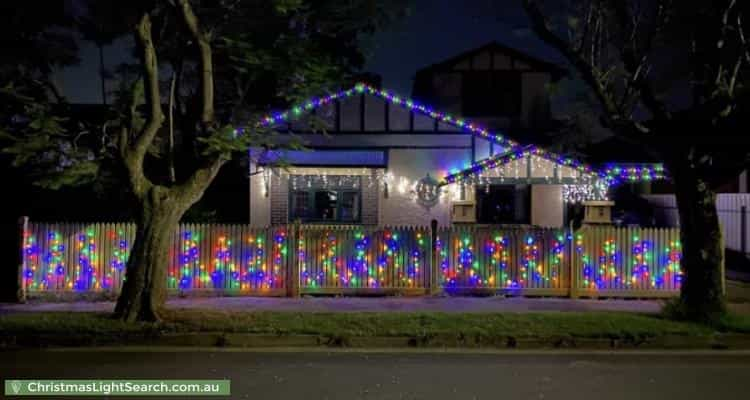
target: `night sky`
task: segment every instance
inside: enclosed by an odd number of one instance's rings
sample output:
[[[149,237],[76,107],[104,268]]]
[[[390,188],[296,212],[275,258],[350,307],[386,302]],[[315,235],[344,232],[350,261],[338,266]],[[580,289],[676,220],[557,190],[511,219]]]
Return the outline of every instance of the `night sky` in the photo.
[[[408,17],[400,20],[372,38],[370,56],[364,70],[381,74],[384,87],[405,95],[410,95],[413,76],[416,70],[495,40],[548,61],[561,63],[561,57],[535,37],[527,27],[527,20],[519,0],[416,0]],[[70,102],[75,103],[97,103],[101,101],[98,73],[98,55],[95,45],[81,41],[81,64],[64,70],[57,77]],[[105,58],[108,70],[129,59],[130,38],[119,41],[105,49]]]

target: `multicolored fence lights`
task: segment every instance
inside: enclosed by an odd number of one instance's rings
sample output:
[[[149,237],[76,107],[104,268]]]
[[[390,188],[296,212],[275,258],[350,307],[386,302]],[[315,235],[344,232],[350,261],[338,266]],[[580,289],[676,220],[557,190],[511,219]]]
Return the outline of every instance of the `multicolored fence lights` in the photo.
[[[585,228],[575,233],[574,245],[578,263],[575,289],[582,292],[639,292],[646,293],[654,291],[676,291],[680,289],[682,273],[679,267],[681,256],[681,245],[679,239],[679,233],[676,229],[604,228]]]
[[[429,228],[390,228],[380,229],[353,227],[307,227],[300,230],[298,242],[298,258],[301,288],[312,292],[338,288],[349,289],[415,289],[424,288],[428,285],[426,269],[429,264]]]
[[[101,291],[119,291],[124,274],[128,255],[135,233],[135,225],[129,224],[30,224],[23,237],[23,264],[22,268],[23,282],[27,291],[74,291],[78,292]]]
[[[181,224],[176,235],[170,255],[167,288],[177,291],[204,290],[215,290],[244,293],[256,293],[275,292],[280,295],[285,287],[285,277],[288,252],[287,230],[283,227],[272,229],[255,229],[242,225]]]
[[[402,290],[428,293],[432,281],[444,292],[498,291],[514,294],[656,297],[675,295],[683,279],[680,269],[681,249],[678,229],[587,227],[572,233],[568,230],[514,227],[498,228],[468,226],[437,229],[433,254],[431,230],[425,227],[382,228],[355,226],[285,226],[257,229],[242,225],[198,224],[181,224],[173,237],[167,273],[167,288],[173,292],[210,291],[254,295],[285,295],[291,274],[298,274],[301,293]],[[57,224],[29,223],[23,237],[23,262],[20,273],[26,293],[54,292],[60,293],[119,292],[124,278],[128,255],[135,236],[135,226],[131,224]]]
[[[564,295],[568,289],[569,259],[565,250],[568,236],[564,231],[548,229],[506,229],[498,230],[479,228],[442,229],[439,234],[437,249],[442,278],[442,286],[447,292],[477,289],[504,289],[508,290],[543,289],[546,293]]]

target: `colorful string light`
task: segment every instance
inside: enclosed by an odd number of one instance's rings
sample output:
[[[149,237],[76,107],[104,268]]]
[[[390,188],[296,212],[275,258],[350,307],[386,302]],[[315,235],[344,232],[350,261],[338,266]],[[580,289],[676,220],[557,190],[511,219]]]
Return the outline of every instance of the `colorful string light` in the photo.
[[[331,103],[337,100],[341,100],[364,93],[378,97],[389,103],[432,118],[449,125],[510,148],[520,146],[517,142],[511,140],[500,134],[493,133],[476,123],[441,112],[413,100],[398,95],[389,90],[378,89],[364,83],[358,83],[354,87],[317,98],[312,98],[285,111],[270,114],[262,118],[259,125],[263,127],[272,127],[295,120],[308,112]],[[235,133],[241,134],[244,129],[238,128]]]
[[[480,230],[474,231],[443,231],[435,238],[437,273],[442,273],[441,284],[445,290],[486,288],[507,290],[564,288],[563,276],[574,260],[582,280],[577,283],[579,289],[595,291],[620,290],[678,290],[682,280],[680,268],[681,245],[678,239],[664,243],[647,230],[625,236],[611,235],[600,237],[597,229],[590,237],[586,230],[568,236],[564,231]],[[297,249],[302,289],[335,288],[423,288],[423,272],[429,267],[430,243],[428,232],[420,229],[386,229],[366,233],[359,230],[302,230],[293,242]],[[217,232],[201,234],[188,230],[180,232],[168,277],[168,288],[185,291],[200,289],[240,291],[244,293],[282,288],[289,261],[287,254],[288,239],[285,229],[261,230],[240,237]],[[22,279],[28,291],[64,290],[82,292],[119,289],[129,251],[127,229],[107,231],[106,235],[95,228],[67,236],[53,230],[44,230],[36,236],[28,232],[24,234]],[[573,245],[574,257],[569,257],[567,249],[568,241]],[[71,269],[64,260],[75,260]],[[74,245],[69,249],[65,244],[67,239]],[[586,246],[593,250],[594,256],[588,254]]]
[[[591,182],[584,182],[585,188],[567,188],[564,199],[569,202],[589,200],[606,200],[606,192],[609,187],[620,183],[666,179],[664,168],[661,164],[648,164],[625,166],[607,164],[603,168],[597,169],[574,158],[553,153],[533,145],[523,145],[500,134],[491,132],[477,123],[439,111],[408,98],[400,96],[389,90],[375,88],[364,83],[358,83],[354,87],[324,96],[310,99],[285,111],[270,114],[262,118],[258,124],[262,127],[272,127],[295,120],[305,114],[325,105],[357,95],[366,94],[380,98],[389,103],[426,116],[497,144],[501,146],[501,153],[473,163],[467,168],[461,171],[454,171],[443,178],[436,188],[458,182],[470,182],[485,172],[519,159],[531,156],[540,157],[557,165],[575,170],[585,179],[598,182],[595,189],[590,186]],[[237,128],[234,134],[241,134],[245,128]],[[406,185],[399,185],[403,192]]]

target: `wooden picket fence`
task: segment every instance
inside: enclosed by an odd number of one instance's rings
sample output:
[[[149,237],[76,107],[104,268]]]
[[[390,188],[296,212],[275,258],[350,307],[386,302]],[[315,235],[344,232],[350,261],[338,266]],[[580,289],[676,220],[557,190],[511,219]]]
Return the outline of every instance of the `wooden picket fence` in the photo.
[[[681,280],[679,231],[673,228],[647,229],[637,228],[585,227],[577,231],[521,227],[458,226],[435,229],[428,227],[384,227],[297,225],[257,228],[234,224],[180,224],[173,237],[168,256],[168,290],[178,293],[197,292],[279,296],[305,293],[368,294],[400,293],[406,294],[490,292],[523,295],[606,297],[664,297],[678,294]],[[60,293],[119,292],[125,273],[127,258],[135,236],[135,225],[127,223],[97,223],[91,224],[26,222],[23,228],[22,258],[18,275],[27,294],[47,292]]]
[[[679,230],[674,228],[639,228],[585,227],[575,233],[572,241],[574,265],[570,292],[574,296],[650,297],[666,297],[675,295],[679,292],[682,276],[680,267],[681,249]]]
[[[481,227],[452,227],[439,230],[436,246],[436,252],[442,288],[449,292],[494,291],[532,295],[567,295],[570,287],[570,254],[566,247],[569,235],[563,230],[537,228],[533,229],[515,228],[496,229]]]

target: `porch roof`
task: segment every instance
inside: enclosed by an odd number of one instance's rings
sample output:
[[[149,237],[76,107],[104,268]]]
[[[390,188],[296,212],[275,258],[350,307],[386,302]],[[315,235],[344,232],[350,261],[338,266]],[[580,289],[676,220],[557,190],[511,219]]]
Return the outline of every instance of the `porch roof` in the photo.
[[[662,164],[629,164],[625,165],[607,164],[600,168],[593,167],[574,158],[561,156],[542,149],[535,145],[527,145],[476,162],[466,169],[452,173],[444,177],[440,184],[442,186],[471,179],[487,171],[500,167],[513,161],[529,157],[539,157],[553,163],[558,167],[570,168],[581,174],[592,178],[604,180],[609,185],[625,182],[647,181],[665,179],[666,175]]]

